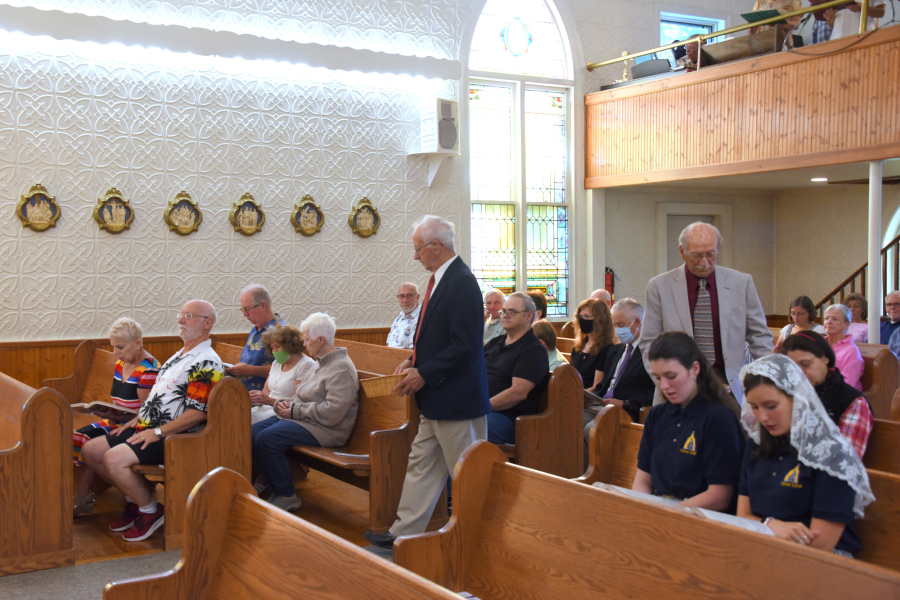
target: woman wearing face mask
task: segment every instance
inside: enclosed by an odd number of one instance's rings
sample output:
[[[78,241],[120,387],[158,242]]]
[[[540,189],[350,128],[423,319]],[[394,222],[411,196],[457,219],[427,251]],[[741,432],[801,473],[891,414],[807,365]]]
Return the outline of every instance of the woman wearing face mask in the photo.
[[[733,513],[735,489],[739,481],[740,464],[744,441],[736,416],[728,406],[728,395],[709,363],[690,336],[682,332],[666,332],[655,337],[648,352],[652,376],[666,401],[653,407],[646,418],[638,456],[638,468],[631,488],[637,491],[679,499],[683,505]]]
[[[800,367],[809,382],[813,386],[818,397],[832,421],[850,441],[861,458],[865,453],[868,440],[874,425],[874,417],[867,399],[855,388],[846,383],[840,371],[835,365],[835,354],[825,339],[813,332],[805,332],[789,337],[783,347],[783,353]]]
[[[744,392],[742,423],[750,436],[744,456],[739,488],[737,516],[762,521],[778,538],[849,557],[860,550],[860,540],[855,529],[855,518],[863,518],[863,508],[874,500],[864,465],[852,446],[834,424],[804,374],[794,362],[785,356],[773,354],[743,367],[740,376]]]
[[[571,365],[576,368],[582,377],[584,389],[593,392],[603,379],[603,370],[609,350],[615,342],[614,329],[609,309],[605,303],[595,299],[588,299],[579,304],[573,324],[575,331],[575,342],[571,355]]]
[[[291,326],[277,326],[266,331],[261,338],[266,350],[274,359],[267,379],[262,391],[253,390],[249,392],[252,404],[251,413],[251,423],[256,423],[275,416],[274,407],[279,400],[292,400],[297,385],[316,370],[317,364],[314,360],[303,354],[303,339],[299,330]]]

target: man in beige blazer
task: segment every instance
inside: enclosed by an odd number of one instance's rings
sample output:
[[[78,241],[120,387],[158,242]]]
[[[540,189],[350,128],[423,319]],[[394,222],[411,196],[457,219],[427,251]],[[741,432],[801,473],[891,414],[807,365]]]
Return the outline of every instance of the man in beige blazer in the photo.
[[[767,326],[766,318],[751,276],[732,269],[715,266],[721,247],[721,234],[714,226],[697,221],[684,229],[679,238],[679,251],[685,264],[650,280],[647,287],[645,317],[639,343],[646,369],[650,372],[648,353],[651,342],[659,334],[665,331],[682,331],[697,339],[694,330],[695,309],[701,281],[709,295],[713,323],[714,355],[710,344],[709,358],[714,368],[726,381],[738,402],[742,402],[742,392],[738,376],[748,351],[752,360],[771,354],[773,347],[773,337]],[[662,401],[657,388],[654,405]]]

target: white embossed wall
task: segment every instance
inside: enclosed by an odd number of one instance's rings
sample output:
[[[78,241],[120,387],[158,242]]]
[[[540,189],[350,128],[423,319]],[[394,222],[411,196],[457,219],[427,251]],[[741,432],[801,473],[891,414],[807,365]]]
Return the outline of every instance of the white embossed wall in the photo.
[[[648,280],[657,275],[656,204],[664,203],[732,204],[732,234],[735,239],[731,241],[732,268],[752,275],[764,309],[768,313],[772,312],[774,292],[773,269],[775,254],[775,237],[773,221],[774,203],[773,194],[766,192],[740,192],[647,187],[608,188],[605,195],[606,211],[606,264],[615,271],[616,298],[633,297],[643,304]]]

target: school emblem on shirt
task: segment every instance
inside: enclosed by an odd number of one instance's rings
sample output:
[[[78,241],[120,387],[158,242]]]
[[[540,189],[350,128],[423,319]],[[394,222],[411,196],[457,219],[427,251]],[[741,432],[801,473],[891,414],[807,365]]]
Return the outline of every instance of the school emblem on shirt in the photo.
[[[802,484],[799,483],[799,464],[788,472],[781,483],[782,486],[796,488],[802,488]]]
[[[689,437],[686,441],[680,452],[692,455],[696,455],[696,441],[694,432],[692,432]]]

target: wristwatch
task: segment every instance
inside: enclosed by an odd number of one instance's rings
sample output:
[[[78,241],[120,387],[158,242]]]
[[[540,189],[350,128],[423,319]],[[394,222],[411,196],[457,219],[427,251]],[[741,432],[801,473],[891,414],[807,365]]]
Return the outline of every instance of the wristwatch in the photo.
[[[160,439],[164,438],[160,427],[156,427],[153,431],[154,434]]]

